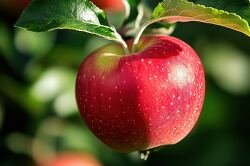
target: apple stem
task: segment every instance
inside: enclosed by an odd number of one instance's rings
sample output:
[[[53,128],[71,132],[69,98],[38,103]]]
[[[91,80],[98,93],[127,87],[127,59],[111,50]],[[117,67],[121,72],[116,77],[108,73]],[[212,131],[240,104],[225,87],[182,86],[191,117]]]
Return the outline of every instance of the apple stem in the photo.
[[[118,41],[121,45],[123,49],[125,54],[128,55],[130,53],[128,47],[128,46],[121,36],[116,30],[113,26],[113,30],[115,31],[115,34],[117,38],[117,43]]]
[[[119,41],[122,46],[123,49],[125,54],[128,55],[130,53],[128,47],[126,43],[122,38],[120,41]]]
[[[141,36],[144,31],[149,25],[161,20],[163,18],[158,18],[160,19],[151,20],[143,24],[139,30],[136,36],[132,46],[132,53],[135,53],[136,49],[136,47],[139,41]]]
[[[144,150],[146,151],[139,151],[140,157],[142,160],[147,160],[149,156],[150,152],[149,150]]]
[[[129,53],[128,46],[124,40],[122,39],[121,38],[120,42],[122,46],[124,52],[127,56]]]
[[[132,49],[132,53],[135,53],[136,47],[143,32],[146,28],[147,26],[151,24],[151,22],[148,22],[143,25],[142,26],[139,30],[137,34],[133,43]]]

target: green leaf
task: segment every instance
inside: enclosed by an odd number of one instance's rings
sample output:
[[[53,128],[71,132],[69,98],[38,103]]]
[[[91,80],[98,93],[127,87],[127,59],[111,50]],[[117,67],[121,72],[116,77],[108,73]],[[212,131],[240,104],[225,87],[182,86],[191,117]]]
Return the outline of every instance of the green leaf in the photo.
[[[227,11],[223,10],[219,10],[215,8],[209,7],[205,7],[204,5],[196,4],[189,2],[185,0],[165,0],[157,6],[154,11],[152,15],[152,21],[150,22],[155,22],[161,20],[165,20],[170,23],[195,21],[200,22],[213,24],[223,26],[243,33],[249,36],[250,36],[250,28],[248,23],[246,19],[243,18],[243,13],[241,18],[241,16],[234,13],[230,13]],[[238,12],[239,14],[243,11],[249,15],[248,13],[250,12],[249,6],[246,6],[245,10]],[[230,11],[232,11],[233,12],[237,10],[236,9]],[[239,11],[242,8],[238,8]],[[219,4],[220,0],[219,2],[216,2]],[[225,3],[226,0],[224,0]],[[214,5],[217,6],[219,5]]]
[[[101,36],[107,39],[112,40],[120,41],[121,39],[119,35],[115,30],[115,29],[109,26],[106,15],[102,10],[97,7],[91,2],[87,0],[33,0],[31,4],[28,7],[23,13],[17,22],[15,26],[28,30],[37,32],[48,31],[58,29],[67,29],[81,31]]]
[[[223,10],[230,12],[235,13],[241,16],[241,17],[249,22],[250,22],[250,1],[248,0],[214,0],[208,0],[210,1],[204,0],[192,0],[193,2],[197,4],[201,4],[206,6],[208,7],[212,7]]]

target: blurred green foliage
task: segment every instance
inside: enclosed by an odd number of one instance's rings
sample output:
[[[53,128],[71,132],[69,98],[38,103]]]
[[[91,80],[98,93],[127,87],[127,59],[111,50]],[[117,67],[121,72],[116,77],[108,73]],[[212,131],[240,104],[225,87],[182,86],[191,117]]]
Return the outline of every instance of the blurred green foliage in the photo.
[[[76,107],[74,92],[75,79],[78,67],[83,59],[95,49],[109,42],[101,38],[83,33],[62,30],[48,33],[34,33],[16,29],[13,26],[18,16],[1,11],[0,16],[0,153],[0,166],[22,166],[33,165],[47,156],[63,152],[79,152],[93,154],[103,165],[116,166],[123,166],[177,165],[196,166],[250,165],[250,133],[250,126],[249,122],[250,112],[250,55],[249,38],[235,31],[215,26],[198,23],[179,23],[173,35],[190,44],[197,52],[201,58],[204,65],[206,76],[206,96],[202,114],[197,124],[190,134],[182,141],[175,145],[163,147],[153,151],[147,161],[141,161],[137,153],[124,154],[115,152],[104,145],[89,131],[81,119]]]

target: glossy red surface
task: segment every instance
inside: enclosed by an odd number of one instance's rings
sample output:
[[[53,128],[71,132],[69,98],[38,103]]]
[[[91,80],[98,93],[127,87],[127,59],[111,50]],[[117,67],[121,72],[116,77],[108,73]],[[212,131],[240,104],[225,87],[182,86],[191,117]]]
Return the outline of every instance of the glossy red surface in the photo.
[[[114,50],[118,50],[118,46],[114,44],[113,49],[110,45],[98,50],[86,58],[81,65],[79,71],[76,83],[76,98],[80,112],[84,120],[91,130],[99,139],[112,148],[116,150],[125,152],[143,150],[169,144],[174,144],[178,142],[188,134],[195,124],[201,112],[205,93],[205,81],[203,68],[199,58],[192,48],[182,41],[173,37],[163,36],[153,36],[151,37],[143,37],[139,43],[139,47],[145,47],[143,50],[137,53],[125,56],[115,55]]]
[[[100,8],[105,10],[120,11],[124,9],[124,4],[123,6],[122,0],[91,0],[92,2]]]

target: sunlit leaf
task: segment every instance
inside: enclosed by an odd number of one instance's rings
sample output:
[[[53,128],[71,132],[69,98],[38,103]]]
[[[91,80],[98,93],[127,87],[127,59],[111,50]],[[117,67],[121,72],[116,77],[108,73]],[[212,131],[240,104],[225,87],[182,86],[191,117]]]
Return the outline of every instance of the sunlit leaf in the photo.
[[[196,4],[189,2],[185,0],[165,0],[157,6],[154,11],[152,15],[152,21],[165,20],[170,23],[181,22],[186,22],[193,21],[206,23],[218,25],[226,27],[243,33],[249,36],[250,36],[250,32],[249,23],[242,17],[241,16],[234,13],[230,13],[227,11],[223,10],[219,10],[215,8],[209,7],[203,6],[205,5]],[[249,6],[246,6],[246,9],[249,13]],[[244,7],[240,8],[237,9],[239,10],[244,9]],[[239,14],[241,13],[240,11]]]

